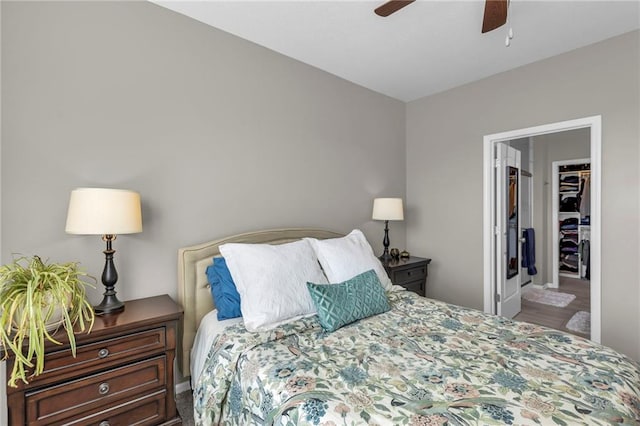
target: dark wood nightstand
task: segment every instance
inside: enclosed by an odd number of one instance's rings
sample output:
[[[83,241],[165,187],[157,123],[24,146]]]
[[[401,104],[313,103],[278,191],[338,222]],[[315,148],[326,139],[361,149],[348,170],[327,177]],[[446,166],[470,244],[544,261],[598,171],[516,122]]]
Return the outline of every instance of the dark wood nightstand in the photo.
[[[47,345],[44,372],[26,385],[20,382],[17,388],[7,387],[8,417],[10,425],[32,425],[69,424],[105,426],[126,425],[177,425],[182,423],[176,409],[174,379],[174,363],[178,325],[182,317],[182,310],[169,296],[165,295],[125,302],[125,310],[118,314],[97,316],[91,333],[76,334],[77,356],[73,357],[68,346]],[[7,375],[11,370],[14,362],[9,358],[7,365]]]
[[[428,273],[428,266],[432,259],[411,256],[411,257],[403,259],[384,261],[382,263],[393,284],[403,286],[408,290],[416,293],[424,297],[426,293],[426,284]]]

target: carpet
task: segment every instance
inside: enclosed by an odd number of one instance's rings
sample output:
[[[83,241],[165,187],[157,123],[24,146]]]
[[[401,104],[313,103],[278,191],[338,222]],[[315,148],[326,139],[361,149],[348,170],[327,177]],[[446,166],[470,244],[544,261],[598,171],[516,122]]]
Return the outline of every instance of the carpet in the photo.
[[[574,300],[576,296],[572,294],[565,293],[541,289],[532,289],[522,294],[523,298],[529,301],[539,303],[550,305],[557,307],[565,307]]]
[[[182,419],[182,426],[194,426],[193,410],[193,406],[192,393],[190,389],[187,391],[183,392],[176,395],[176,405]]]
[[[574,314],[567,323],[566,326],[567,329],[580,333],[589,335],[591,334],[590,323],[590,313],[585,311],[579,311]]]

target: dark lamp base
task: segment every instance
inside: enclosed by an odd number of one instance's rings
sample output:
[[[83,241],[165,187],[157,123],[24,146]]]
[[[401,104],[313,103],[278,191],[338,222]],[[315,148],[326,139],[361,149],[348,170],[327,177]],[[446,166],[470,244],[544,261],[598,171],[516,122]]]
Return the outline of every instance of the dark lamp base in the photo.
[[[383,243],[383,248],[384,246],[383,254],[378,258],[383,262],[388,262],[392,257],[390,256],[389,249],[390,242],[388,234],[389,229],[388,228],[388,220],[385,220],[385,225]]]
[[[112,242],[115,238],[115,235],[103,235],[103,239],[106,243],[106,249],[103,253],[105,254],[105,266],[102,275],[102,282],[105,287],[105,291],[103,294],[103,301],[98,305],[93,307],[96,314],[109,314],[121,312],[124,310],[124,303],[119,300],[116,295],[115,287],[118,277],[113,261],[115,250],[112,249]]]
[[[118,313],[124,311],[124,307],[125,307],[123,302],[119,301],[115,295],[111,296],[105,295],[102,301],[99,305],[94,306],[94,312],[97,314],[107,314]]]

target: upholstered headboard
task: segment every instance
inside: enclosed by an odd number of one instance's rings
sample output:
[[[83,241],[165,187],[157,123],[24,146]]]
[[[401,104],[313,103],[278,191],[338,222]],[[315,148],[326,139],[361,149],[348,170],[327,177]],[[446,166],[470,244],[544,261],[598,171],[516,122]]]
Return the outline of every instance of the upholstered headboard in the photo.
[[[184,311],[181,345],[178,351],[178,357],[179,367],[184,377],[188,377],[190,373],[190,353],[195,337],[196,332],[202,318],[214,308],[209,286],[206,275],[206,269],[212,262],[212,257],[220,255],[219,246],[228,243],[256,243],[279,244],[295,241],[306,237],[322,239],[340,237],[345,235],[336,232],[320,229],[293,228],[289,229],[276,229],[246,233],[178,249],[178,300]]]

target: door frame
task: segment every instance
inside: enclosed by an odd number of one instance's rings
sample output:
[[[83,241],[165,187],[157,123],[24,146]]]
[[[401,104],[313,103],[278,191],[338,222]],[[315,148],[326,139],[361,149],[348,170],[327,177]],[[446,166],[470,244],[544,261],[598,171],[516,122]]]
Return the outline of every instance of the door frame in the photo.
[[[492,314],[496,314],[496,286],[494,225],[495,221],[495,179],[493,171],[495,167],[494,152],[496,144],[511,140],[577,129],[590,128],[591,189],[591,242],[590,249],[591,271],[590,292],[591,314],[591,340],[600,343],[601,339],[601,146],[602,140],[601,127],[602,117],[598,115],[587,117],[486,135],[483,139],[483,231],[484,271],[483,275],[484,289],[484,312]]]

